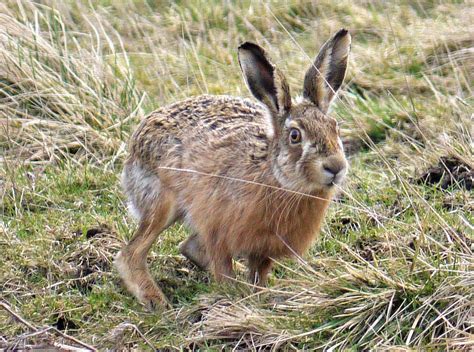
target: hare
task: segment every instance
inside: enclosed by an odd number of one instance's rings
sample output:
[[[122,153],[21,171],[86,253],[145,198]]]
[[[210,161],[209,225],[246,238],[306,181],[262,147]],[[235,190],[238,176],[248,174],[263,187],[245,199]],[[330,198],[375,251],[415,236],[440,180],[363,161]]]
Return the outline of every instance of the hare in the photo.
[[[304,253],[318,233],[327,208],[336,188],[344,179],[348,166],[343,149],[336,120],[327,115],[331,103],[345,76],[351,41],[349,31],[342,29],[325,43],[304,77],[303,98],[293,103],[285,76],[271,62],[263,49],[254,43],[246,42],[238,47],[239,63],[249,89],[258,102],[237,97],[204,95],[187,99],[162,108],[152,113],[142,121],[132,136],[122,176],[122,184],[129,201],[130,210],[139,220],[138,230],[131,240],[117,255],[115,264],[127,288],[144,304],[151,308],[169,303],[149,273],[146,262],[147,254],[159,234],[176,221],[183,221],[193,233],[180,247],[181,253],[203,269],[209,268],[217,281],[234,277],[232,259],[237,256],[247,258],[250,281],[259,287],[265,284],[274,259]]]

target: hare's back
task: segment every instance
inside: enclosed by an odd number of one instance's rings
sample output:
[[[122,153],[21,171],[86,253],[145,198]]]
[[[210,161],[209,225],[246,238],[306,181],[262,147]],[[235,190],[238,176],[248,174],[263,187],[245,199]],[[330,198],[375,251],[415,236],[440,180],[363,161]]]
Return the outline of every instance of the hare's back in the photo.
[[[205,95],[184,100],[159,109],[147,116],[141,123],[133,135],[130,147],[130,155],[134,159],[163,163],[164,159],[176,160],[181,155],[186,154],[186,150],[196,148],[200,149],[205,148],[234,149],[239,148],[239,144],[248,148],[248,144],[255,140],[265,144],[268,134],[268,122],[265,109],[261,105],[250,100],[235,97]]]
[[[247,99],[229,96],[221,96],[204,95],[184,100],[165,107],[158,110],[148,118],[155,121],[155,126],[159,127],[158,121],[162,122],[165,131],[169,132],[174,129],[174,135],[186,136],[192,138],[191,131],[200,135],[217,131],[228,131],[237,128],[236,126],[247,124],[254,125],[252,124],[262,125],[264,118],[265,110],[262,105]]]

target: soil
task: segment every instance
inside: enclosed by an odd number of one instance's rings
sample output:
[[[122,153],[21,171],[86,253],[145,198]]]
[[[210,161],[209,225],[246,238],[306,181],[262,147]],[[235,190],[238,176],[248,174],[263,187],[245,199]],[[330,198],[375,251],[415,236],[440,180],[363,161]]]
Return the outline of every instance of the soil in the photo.
[[[466,189],[471,191],[474,180],[474,171],[471,166],[456,157],[441,157],[437,165],[428,168],[420,177],[416,179],[416,184],[426,184],[437,185],[442,189],[446,189],[453,185],[457,184]]]

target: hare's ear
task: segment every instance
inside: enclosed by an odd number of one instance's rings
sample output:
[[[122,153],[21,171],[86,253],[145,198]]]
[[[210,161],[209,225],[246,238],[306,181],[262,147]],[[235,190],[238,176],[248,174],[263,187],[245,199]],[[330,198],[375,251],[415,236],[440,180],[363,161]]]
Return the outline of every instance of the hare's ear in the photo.
[[[323,45],[313,64],[306,73],[304,81],[304,97],[308,99],[319,107],[320,111],[327,112],[331,102],[344,80],[351,43],[351,37],[349,33],[346,29],[341,29],[329,40]]]
[[[291,99],[289,87],[283,74],[271,63],[263,49],[259,46],[250,42],[246,42],[238,47],[238,55],[240,66],[248,86],[251,92],[258,100],[262,102],[275,114],[282,115],[291,109]]]

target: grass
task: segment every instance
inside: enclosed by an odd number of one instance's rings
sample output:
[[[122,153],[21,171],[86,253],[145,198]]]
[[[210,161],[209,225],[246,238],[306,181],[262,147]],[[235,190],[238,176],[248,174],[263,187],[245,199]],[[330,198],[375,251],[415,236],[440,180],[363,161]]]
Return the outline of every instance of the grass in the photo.
[[[182,1],[174,3],[131,0],[124,2],[53,2],[8,1],[0,6],[0,240],[0,346],[76,345],[80,343],[102,349],[231,349],[385,349],[468,350],[473,348],[473,215],[474,198],[467,184],[473,173],[473,9],[467,1],[399,1],[389,5],[379,2],[319,1],[260,2]],[[170,311],[149,314],[122,287],[110,262],[123,243],[132,236],[136,225],[126,212],[118,180],[128,138],[138,121],[155,108],[198,93],[247,95],[236,60],[236,48],[243,40],[253,40],[266,47],[276,63],[286,72],[293,92],[300,92],[304,71],[320,45],[339,27],[349,27],[354,37],[347,81],[332,113],[341,123],[345,146],[350,156],[351,171],[338,199],[331,207],[319,239],[305,257],[278,263],[268,289],[256,294],[244,283],[245,273],[240,271],[236,284],[217,286],[208,273],[200,272],[178,254],[177,244],[188,235],[179,223],[161,236],[150,254],[151,271],[174,305]],[[452,157],[460,170],[437,168],[455,179],[449,184],[419,182],[420,175],[439,163],[440,157]]]

